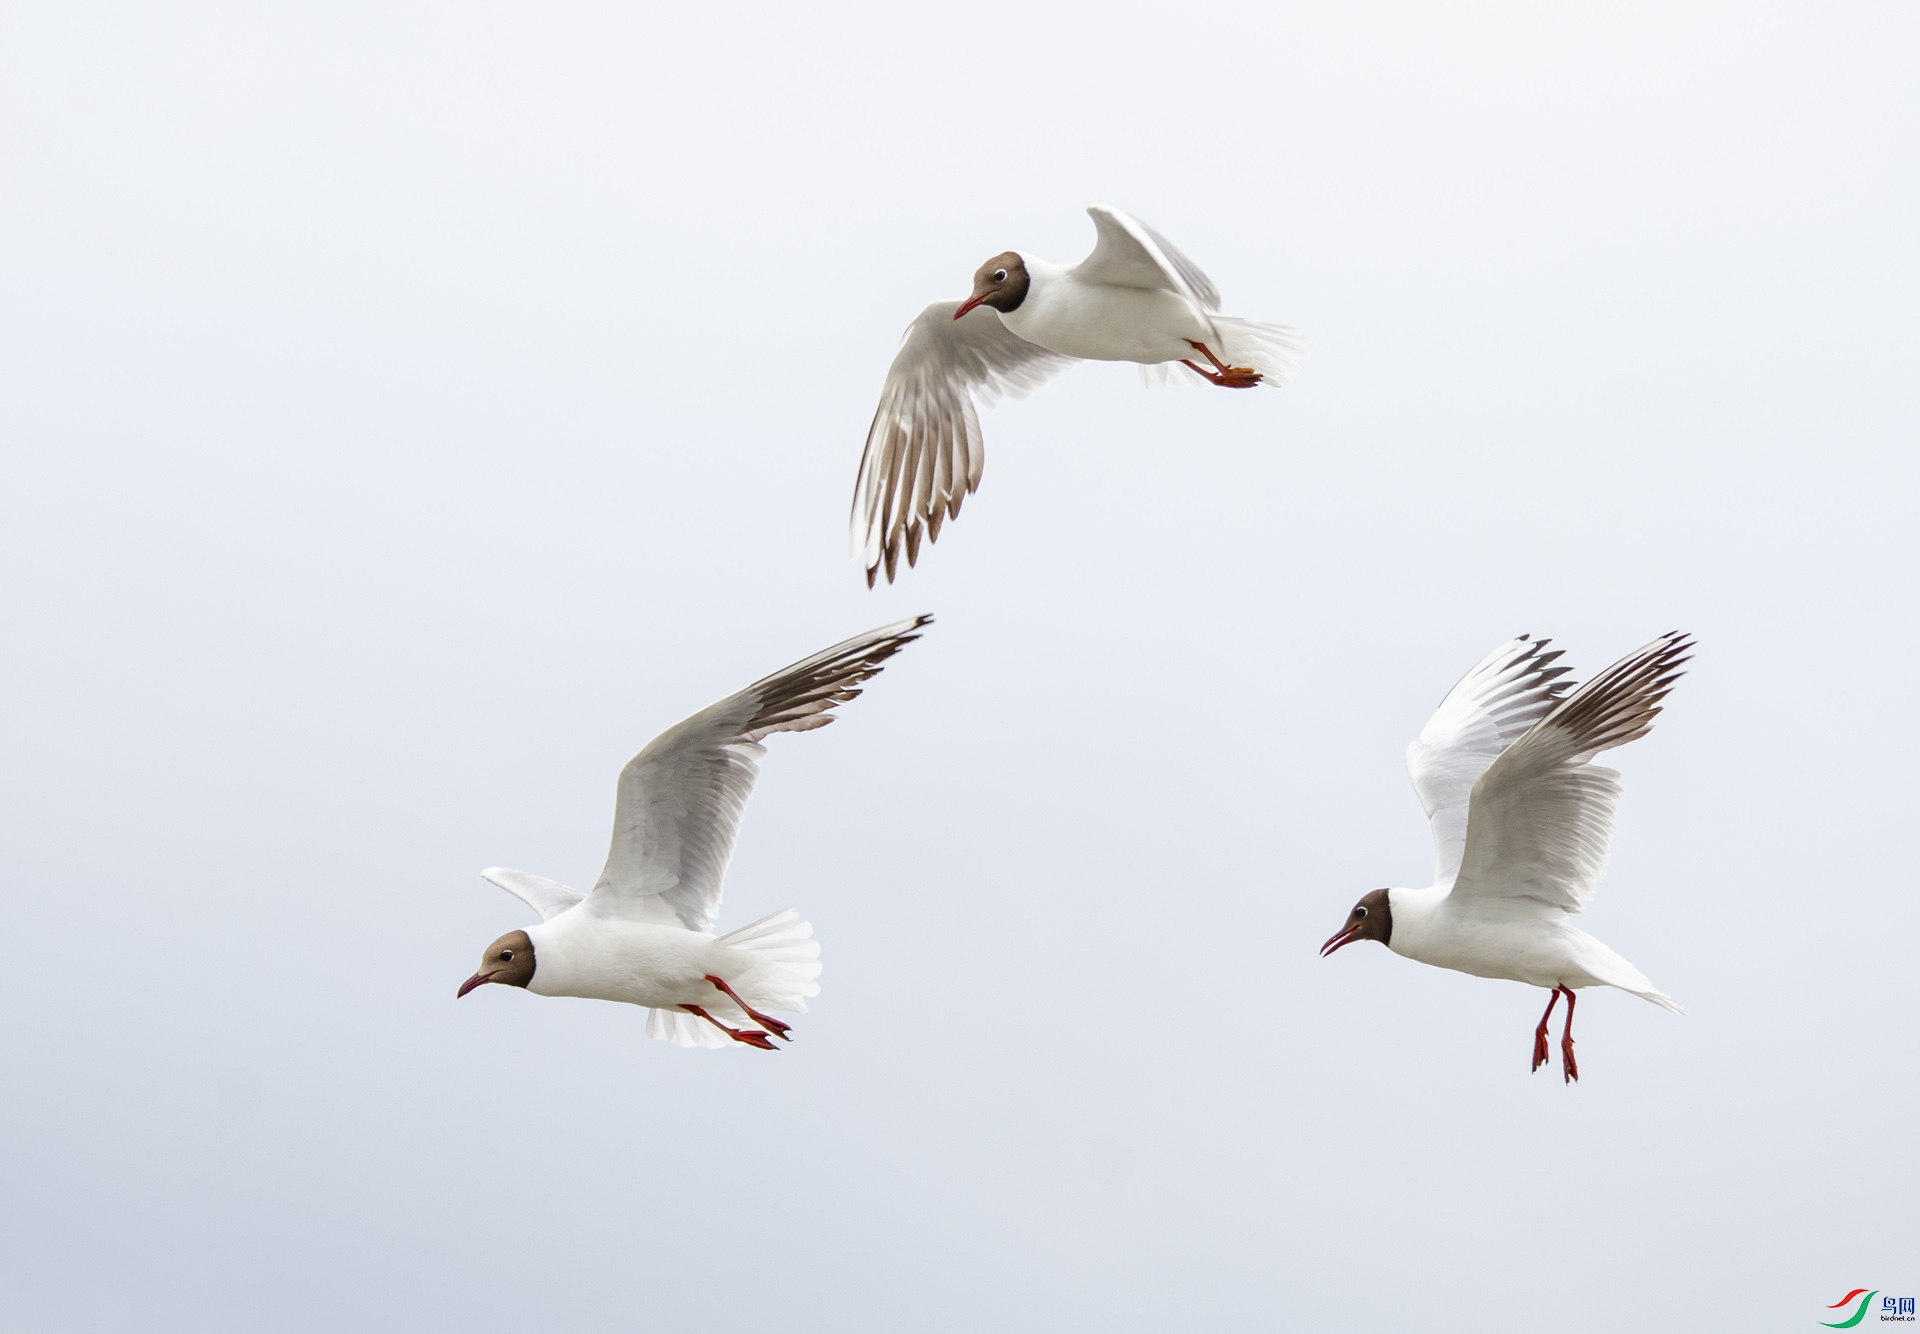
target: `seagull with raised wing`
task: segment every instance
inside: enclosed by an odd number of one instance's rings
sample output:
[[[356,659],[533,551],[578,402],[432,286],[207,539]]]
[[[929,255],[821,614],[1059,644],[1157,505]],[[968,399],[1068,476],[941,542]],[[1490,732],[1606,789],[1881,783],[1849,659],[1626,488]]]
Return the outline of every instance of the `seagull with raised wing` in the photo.
[[[1550,1000],[1533,1036],[1533,1070],[1550,1060],[1547,1025],[1562,994],[1568,1004],[1561,1046],[1563,1079],[1578,1079],[1571,1028],[1577,988],[1613,986],[1680,1014],[1680,1007],[1622,956],[1571,923],[1591,899],[1606,860],[1620,785],[1618,773],[1591,763],[1596,756],[1647,734],[1693,645],[1689,636],[1666,634],[1568,694],[1559,652],[1522,636],[1495,649],[1452,689],[1406,754],[1413,785],[1428,815],[1436,848],[1435,884],[1425,889],[1387,888],[1365,894],[1321,952],[1324,957],[1355,941],[1376,940],[1402,955],[1434,966],[1551,989]]]
[[[811,926],[789,908],[720,937],[711,934],[739,822],[757,774],[763,739],[773,733],[811,730],[835,721],[834,706],[846,702],[933,618],[921,615],[850,639],[746,687],[663,732],[624,767],[618,779],[612,846],[601,877],[589,894],[526,872],[492,867],[481,875],[527,903],[542,921],[502,936],[486,948],[479,970],[458,989],[459,997],[491,982],[547,995],[606,999],[649,1008],[648,1035],[683,1046],[722,1047],[737,1043],[774,1051],[773,1036],[790,1041],[790,1026],[767,1011],[804,1012],[821,968]]]
[[[1293,328],[1222,315],[1218,291],[1204,273],[1153,228],[1115,209],[1091,207],[1098,238],[1091,254],[1072,268],[1010,250],[981,264],[967,300],[933,303],[910,325],[888,373],[862,458],[852,508],[852,544],[872,586],[882,565],[892,582],[903,546],[909,567],[916,562],[922,537],[931,543],[981,481],[984,454],[974,400],[1024,394],[1076,359],[1139,362],[1151,382],[1189,375],[1224,389],[1285,385],[1304,354],[1304,344]]]

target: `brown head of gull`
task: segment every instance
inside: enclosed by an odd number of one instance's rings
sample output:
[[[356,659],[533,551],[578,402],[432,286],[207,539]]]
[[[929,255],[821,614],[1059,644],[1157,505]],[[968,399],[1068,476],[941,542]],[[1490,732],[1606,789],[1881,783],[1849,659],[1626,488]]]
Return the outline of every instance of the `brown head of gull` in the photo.
[[[500,937],[487,947],[479,970],[458,988],[456,998],[462,997],[481,985],[495,983],[525,988],[532,981],[536,970],[535,947],[525,931],[516,930]]]
[[[1324,957],[1351,943],[1358,941],[1371,940],[1391,946],[1392,916],[1388,889],[1380,888],[1369,892],[1360,899],[1351,911],[1342,929],[1326,942],[1319,953]]]
[[[1025,300],[1031,285],[1031,277],[1019,252],[1007,251],[984,262],[976,272],[972,294],[954,311],[953,319],[958,320],[978,306],[985,305],[1004,314],[1017,310]]]

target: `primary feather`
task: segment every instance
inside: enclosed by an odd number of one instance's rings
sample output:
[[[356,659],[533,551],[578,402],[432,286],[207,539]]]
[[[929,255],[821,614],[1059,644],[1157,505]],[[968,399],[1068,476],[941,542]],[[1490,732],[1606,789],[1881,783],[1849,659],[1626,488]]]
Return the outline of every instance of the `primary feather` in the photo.
[[[860,695],[859,687],[932,620],[920,615],[856,637],[803,660],[703,710],[662,733],[623,768],[618,781],[614,829],[607,863],[587,902],[589,911],[708,932],[714,921],[742,813],[757,775],[762,739],[775,732],[812,730],[834,721],[833,708]]]
[[[1503,904],[1528,910],[1575,914],[1588,903],[1605,866],[1620,787],[1617,772],[1590,764],[1594,756],[1647,734],[1694,643],[1687,635],[1670,632],[1583,684],[1525,732],[1472,785],[1465,847],[1451,896],[1465,906]]]
[[[921,539],[936,540],[943,521],[958,515],[965,497],[979,487],[985,452],[973,397],[989,403],[1001,395],[1019,396],[1048,379],[1072,361],[1018,337],[992,309],[977,309],[956,321],[957,301],[929,305],[907,329],[887,376],[862,455],[850,517],[853,552],[863,561],[870,587],[882,563],[891,582],[903,547],[910,566],[916,563]]]
[[[1469,799],[1475,782],[1514,741],[1551,710],[1565,692],[1568,666],[1555,665],[1562,651],[1546,652],[1550,640],[1520,636],[1493,650],[1452,688],[1406,753],[1408,772],[1430,823],[1436,857],[1435,884],[1449,883],[1458,872],[1467,836]]]

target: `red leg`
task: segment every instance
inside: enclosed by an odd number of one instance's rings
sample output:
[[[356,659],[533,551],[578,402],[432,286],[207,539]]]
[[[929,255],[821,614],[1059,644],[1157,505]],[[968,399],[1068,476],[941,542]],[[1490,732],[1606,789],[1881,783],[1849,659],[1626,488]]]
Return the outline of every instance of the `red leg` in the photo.
[[[1578,1080],[1579,1072],[1574,1053],[1574,1042],[1571,1036],[1571,1026],[1574,1012],[1575,994],[1571,988],[1563,988],[1566,993],[1568,1005],[1561,1047],[1562,1055],[1564,1081],[1570,1083]]]
[[[1190,345],[1205,356],[1215,369],[1210,372],[1185,359],[1181,362],[1216,386],[1232,388],[1253,387],[1261,383],[1264,378],[1260,372],[1248,367],[1235,367],[1225,364],[1204,343],[1188,340]]]
[[[1203,354],[1213,366],[1217,372],[1225,373],[1231,369],[1220,360],[1205,344],[1189,340],[1189,344]]]
[[[700,1006],[688,1004],[682,1004],[678,1007],[691,1013],[721,1029],[736,1041],[767,1050],[777,1050],[766,1033],[756,1030],[737,1029],[722,1023]]]
[[[791,1041],[789,1034],[791,1026],[751,1008],[723,979],[715,975],[704,975],[706,980],[727,995],[751,1020],[772,1031],[774,1035],[786,1041]]]
[[[1549,1003],[1535,1032],[1532,1071],[1537,1072],[1541,1065],[1546,1064],[1550,1059],[1548,1031],[1548,1023],[1559,998],[1560,988],[1556,986],[1550,994]]]

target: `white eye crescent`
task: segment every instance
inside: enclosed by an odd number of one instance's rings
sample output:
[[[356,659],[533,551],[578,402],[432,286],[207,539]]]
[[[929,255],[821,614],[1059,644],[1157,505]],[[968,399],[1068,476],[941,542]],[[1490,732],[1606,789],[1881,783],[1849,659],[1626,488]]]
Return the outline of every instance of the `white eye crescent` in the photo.
[[[1007,272],[1003,269],[997,269],[993,275],[994,281],[1005,281],[1007,277]]]
[[[1363,918],[1368,915],[1368,909],[1364,906],[1357,906],[1354,910],[1355,916]]]
[[[500,958],[504,961],[511,961],[513,957],[513,952],[510,948],[501,952]]]

